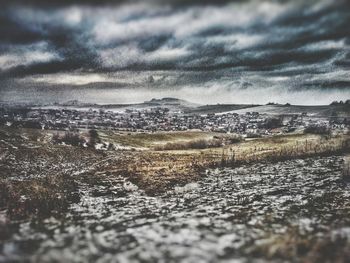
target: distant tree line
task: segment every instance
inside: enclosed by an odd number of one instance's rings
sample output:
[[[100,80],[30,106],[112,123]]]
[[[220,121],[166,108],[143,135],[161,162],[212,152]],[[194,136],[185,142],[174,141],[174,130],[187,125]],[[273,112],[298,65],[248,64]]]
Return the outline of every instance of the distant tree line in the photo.
[[[314,134],[330,136],[331,134],[331,129],[328,127],[324,126],[310,125],[311,126],[307,126],[304,130],[304,133],[309,134]]]
[[[58,133],[54,134],[52,139],[53,143],[57,144],[61,144],[63,143],[67,145],[78,146],[82,146],[86,145],[86,146],[91,148],[95,148],[96,144],[101,143],[101,140],[96,130],[92,129],[93,130],[89,130],[87,138],[78,132],[74,132],[68,131],[61,135]]]
[[[350,99],[349,99],[345,101],[342,100],[338,101],[334,101],[329,105],[350,105]]]

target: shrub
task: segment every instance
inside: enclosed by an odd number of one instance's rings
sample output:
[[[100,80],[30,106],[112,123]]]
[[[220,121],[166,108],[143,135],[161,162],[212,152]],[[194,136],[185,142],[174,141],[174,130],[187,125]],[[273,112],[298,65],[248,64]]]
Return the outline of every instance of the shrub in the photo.
[[[12,188],[10,183],[4,180],[1,180],[0,183],[0,209],[1,209],[5,208],[11,198]]]
[[[311,126],[307,126],[304,130],[304,133],[312,134],[327,135],[331,135],[331,129],[325,126],[309,125]]]
[[[272,129],[277,128],[283,126],[283,119],[281,118],[270,118],[265,121],[265,125],[266,129]]]
[[[89,144],[88,142],[89,147],[90,147],[94,148],[96,144],[101,142],[101,139],[100,139],[97,131],[93,129],[92,129],[90,130],[89,131]]]
[[[220,140],[227,145],[228,144],[233,144],[238,143],[242,141],[242,137],[234,135],[226,135],[228,136],[223,135],[221,136],[213,136],[213,139],[216,139]]]
[[[204,149],[208,148],[221,147],[223,143],[223,141],[219,139],[212,139],[208,140],[202,139],[197,139],[199,140],[194,140],[186,142],[184,142],[168,143],[162,146],[159,146],[155,147],[155,150],[177,150],[196,149]]]
[[[182,141],[178,142],[168,143],[164,145],[156,146],[154,149],[159,151],[164,150],[176,150],[197,149],[201,149],[214,148],[221,147],[224,145],[228,145],[237,143],[242,141],[242,137],[235,135],[227,134],[223,134],[225,135],[215,136],[214,135],[212,139],[199,139],[188,141]]]
[[[58,134],[54,134],[52,140],[53,142],[58,144],[63,143],[74,146],[81,146],[85,143],[85,139],[82,137],[81,137],[79,133],[67,132],[62,136],[64,137],[60,137]]]

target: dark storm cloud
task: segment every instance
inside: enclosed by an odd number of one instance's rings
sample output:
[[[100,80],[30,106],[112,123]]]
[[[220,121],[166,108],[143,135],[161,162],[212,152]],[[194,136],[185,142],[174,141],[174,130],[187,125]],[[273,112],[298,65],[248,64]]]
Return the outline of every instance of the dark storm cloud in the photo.
[[[345,80],[341,81],[329,81],[325,80],[327,81],[321,81],[307,82],[302,85],[308,88],[312,88],[319,89],[320,87],[324,89],[350,89],[350,80],[348,81]]]
[[[296,76],[303,87],[311,86],[303,80],[306,73],[312,76],[349,69],[350,6],[346,1],[272,1],[177,1],[173,0],[161,1],[154,0],[146,1],[49,1],[33,0],[29,1],[8,1],[0,13],[0,77],[5,78],[20,78],[41,75],[78,73],[97,73],[106,74],[118,71],[169,71],[178,79],[168,82],[166,76],[161,77],[154,85],[177,85],[207,83],[213,81],[229,83],[229,79],[244,74],[257,74],[254,79],[246,81],[242,80],[237,85],[249,90],[259,84],[275,83],[273,78],[277,76]],[[339,81],[337,74],[332,74],[332,81]],[[193,72],[184,76],[181,72]]]
[[[176,5],[195,5],[212,4],[217,5],[224,4],[228,2],[232,2],[232,0],[174,0],[53,0],[49,1],[45,0],[12,0],[10,4],[19,4],[47,6],[59,6],[76,4],[83,5],[99,5],[103,4],[108,5],[118,5],[126,3],[148,2],[149,3],[162,3]],[[0,3],[7,5],[9,4],[9,1],[3,0]],[[236,0],[236,2],[243,2],[246,0]]]
[[[347,52],[349,53],[345,53],[347,54],[345,55],[340,59],[335,61],[334,64],[335,65],[340,67],[347,68],[349,69],[350,67],[350,52]]]
[[[337,8],[333,6],[323,9],[310,15],[300,14],[298,12],[294,12],[273,22],[272,32],[276,32],[275,37],[280,33],[285,34],[286,38],[281,39],[272,37],[272,43],[267,43],[266,45],[262,45],[261,48],[267,47],[272,48],[295,49],[311,43],[315,43],[327,40],[337,40],[350,37],[350,29],[349,25],[350,19],[350,10],[349,5],[345,4]]]
[[[1,12],[0,13],[0,27],[1,43],[2,45],[7,44],[13,44],[32,43],[32,42],[41,40],[42,36],[41,33],[34,30],[30,30],[21,26],[21,24],[16,21],[8,14],[4,11],[3,11]]]

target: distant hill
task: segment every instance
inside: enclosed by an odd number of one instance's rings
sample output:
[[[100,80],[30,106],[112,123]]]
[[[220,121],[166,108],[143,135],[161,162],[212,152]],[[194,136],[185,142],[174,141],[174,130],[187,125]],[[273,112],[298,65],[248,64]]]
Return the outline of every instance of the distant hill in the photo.
[[[157,107],[164,108],[169,108],[170,111],[182,111],[187,114],[192,114],[233,113],[244,114],[247,112],[258,112],[262,114],[279,115],[289,115],[305,113],[310,116],[321,117],[328,117],[335,114],[341,117],[350,117],[350,104],[346,104],[334,103],[330,105],[318,106],[307,106],[284,104],[286,105],[278,104],[274,104],[270,103],[266,105],[242,104],[225,104],[203,105],[190,102],[180,99],[170,97],[160,98],[161,99],[154,98],[148,101],[142,103],[130,104],[116,104],[100,105],[96,104],[82,103],[76,100],[69,101],[61,104],[55,104],[54,106],[69,108],[87,108],[123,111],[127,109],[144,109]]]
[[[277,104],[275,105],[263,105],[243,108],[236,110],[230,111],[240,114],[245,114],[246,112],[250,112],[254,111],[262,114],[279,115],[289,115],[305,113],[310,116],[321,117],[328,117],[336,114],[343,117],[350,117],[350,105],[337,105],[311,106],[289,105],[283,105]]]
[[[195,108],[201,105],[199,104],[198,104],[175,98],[167,97],[166,98],[158,99],[156,99],[154,98],[149,101],[146,101],[142,104],[146,105],[157,106],[170,106],[184,108]]]
[[[99,105],[99,108],[112,109],[120,109],[118,110],[127,109],[142,109],[158,107],[163,108],[168,108],[172,111],[187,111],[191,109],[194,109],[202,105],[194,103],[192,103],[185,100],[183,100],[175,98],[168,97],[159,99],[154,98],[148,101],[142,102],[144,103],[128,104],[117,104]]]
[[[214,105],[203,105],[193,108],[188,109],[185,111],[186,113],[199,114],[205,114],[218,113],[235,111],[243,109],[249,109],[258,106],[258,105],[238,104],[216,104]]]

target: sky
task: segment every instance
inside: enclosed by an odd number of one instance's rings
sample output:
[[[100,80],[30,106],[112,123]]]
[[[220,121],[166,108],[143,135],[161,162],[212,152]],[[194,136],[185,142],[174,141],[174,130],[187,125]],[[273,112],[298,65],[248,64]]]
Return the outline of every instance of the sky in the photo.
[[[205,104],[228,103],[247,103],[262,104],[270,102],[301,104],[328,104],[333,101],[350,99],[350,2],[339,0],[268,0],[225,1],[221,0],[128,0],[121,1],[111,0],[55,0],[49,1],[37,0],[1,1],[0,22],[0,102],[32,102],[43,103],[62,102],[72,99],[101,104],[141,102],[152,98],[174,97]]]

